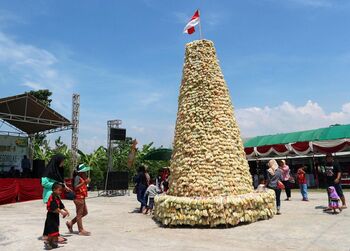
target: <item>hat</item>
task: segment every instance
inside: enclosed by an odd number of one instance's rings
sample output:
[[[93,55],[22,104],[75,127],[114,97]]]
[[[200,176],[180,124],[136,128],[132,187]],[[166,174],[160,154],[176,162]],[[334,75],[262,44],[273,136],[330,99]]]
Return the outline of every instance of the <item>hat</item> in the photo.
[[[90,167],[84,164],[80,164],[77,169],[77,171],[78,173],[90,171],[92,169]]]

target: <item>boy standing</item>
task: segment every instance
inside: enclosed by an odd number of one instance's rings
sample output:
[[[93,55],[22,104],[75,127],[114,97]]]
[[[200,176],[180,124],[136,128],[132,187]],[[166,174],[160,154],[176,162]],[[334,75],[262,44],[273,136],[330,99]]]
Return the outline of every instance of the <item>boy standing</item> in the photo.
[[[302,195],[303,201],[308,201],[307,184],[306,177],[305,166],[303,166],[299,168],[297,172],[297,177],[300,189]]]
[[[48,239],[46,243],[46,248],[49,249],[56,248],[58,247],[57,242],[58,242],[59,230],[59,214],[61,214],[64,218],[70,214],[63,204],[60,198],[60,196],[62,193],[63,186],[62,185],[58,183],[53,183],[55,184],[51,187],[53,192],[50,196],[47,203],[47,211],[48,209],[47,216],[45,226],[48,236]]]
[[[154,197],[158,194],[158,190],[156,185],[154,185],[154,181],[152,179],[150,183],[150,184],[147,189],[145,193],[145,199],[147,195],[148,196],[149,202],[148,206],[144,213],[147,214],[150,209],[150,214],[152,214],[154,205]]]

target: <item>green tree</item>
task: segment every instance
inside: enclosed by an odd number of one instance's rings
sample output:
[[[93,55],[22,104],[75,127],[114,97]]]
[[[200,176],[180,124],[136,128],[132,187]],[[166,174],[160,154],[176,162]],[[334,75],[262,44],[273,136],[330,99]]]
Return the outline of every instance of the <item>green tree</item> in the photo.
[[[41,159],[39,160],[44,160],[46,164],[47,164],[50,159],[53,155],[53,151],[52,150],[49,146],[49,142],[46,140],[45,140],[38,142],[37,139],[34,139],[33,143],[34,147],[34,154],[33,156],[34,160]]]
[[[92,180],[91,183],[92,186],[101,188],[103,187],[104,179],[107,168],[107,164],[108,160],[107,155],[107,149],[101,146],[98,148],[93,152],[89,154],[86,154],[80,150],[78,150],[80,163],[83,163],[91,167],[92,169],[90,173],[90,176]]]
[[[41,89],[43,90],[39,90],[35,91],[33,90],[28,93],[35,97],[47,106],[50,106],[52,101],[53,100],[49,98],[52,96],[52,92],[51,92],[47,89]]]
[[[132,143],[132,139],[127,139],[127,140],[118,144],[113,147],[112,160],[113,165],[111,170],[120,171],[125,171],[129,173],[129,180],[131,183],[133,178],[139,165],[146,165],[152,178],[155,178],[160,170],[164,167],[169,165],[169,161],[147,161],[143,159],[149,152],[156,149],[153,145],[153,143],[146,144],[137,150],[133,167],[129,168],[127,165],[129,155]],[[79,163],[83,163],[86,164],[92,168],[90,175],[92,181],[91,184],[94,188],[98,187],[102,190],[105,179],[108,163],[108,152],[106,148],[101,146],[91,153],[88,154],[78,149],[79,159]],[[39,143],[39,142],[34,141],[34,159],[44,159],[46,165],[53,155],[58,153],[62,154],[66,157],[65,164],[66,170],[65,177],[71,177],[73,169],[72,162],[72,153],[66,144],[65,145],[59,136],[55,141],[53,147],[50,146],[50,142],[46,139]]]
[[[72,153],[68,146],[62,142],[61,138],[60,137],[55,140],[55,146],[52,148],[49,141],[45,139],[44,140],[39,142],[38,142],[35,138],[33,143],[34,145],[34,160],[39,159],[44,160],[46,165],[47,165],[51,158],[56,154],[61,154],[65,156],[65,177],[71,177],[72,171],[73,170],[72,163]]]
[[[155,179],[158,174],[159,170],[166,166],[169,166],[169,161],[148,161],[143,158],[150,152],[156,149],[153,145],[153,142],[144,145],[139,149],[137,149],[133,168],[128,168],[127,164],[128,158],[131,148],[132,143],[132,139],[130,139],[117,145],[117,147],[113,149],[113,170],[121,171],[125,171],[129,172],[129,181],[131,182],[133,177],[136,173],[139,166],[144,165],[148,167],[148,171],[151,177]]]

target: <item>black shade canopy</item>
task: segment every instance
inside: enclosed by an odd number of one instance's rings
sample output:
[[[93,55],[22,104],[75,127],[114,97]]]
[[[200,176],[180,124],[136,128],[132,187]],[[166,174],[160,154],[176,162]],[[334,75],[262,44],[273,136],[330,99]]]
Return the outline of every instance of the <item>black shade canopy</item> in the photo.
[[[62,128],[70,129],[71,125],[71,122],[63,116],[56,112],[52,109],[44,104],[33,96],[28,93],[19,95],[13,96],[0,99],[0,118],[15,127],[29,135],[41,132],[46,132],[52,130],[56,130]]]

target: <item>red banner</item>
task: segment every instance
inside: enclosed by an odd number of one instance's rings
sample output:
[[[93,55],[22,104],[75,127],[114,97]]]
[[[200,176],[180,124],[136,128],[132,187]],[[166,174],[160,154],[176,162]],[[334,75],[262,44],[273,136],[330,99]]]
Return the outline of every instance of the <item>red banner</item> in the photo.
[[[24,178],[20,179],[12,178],[0,178],[0,205],[5,204],[17,202],[21,202],[25,201],[42,199],[43,189],[41,183],[41,179]],[[65,179],[65,184],[72,189],[71,179]],[[61,199],[65,199],[65,193],[62,193]]]
[[[19,202],[33,200],[42,199],[43,189],[41,185],[41,180],[39,179],[18,179],[16,180],[18,187],[18,200]]]
[[[10,178],[3,178],[5,179],[0,179],[0,205],[4,204],[13,203],[17,201],[18,187],[16,181],[16,179]]]

